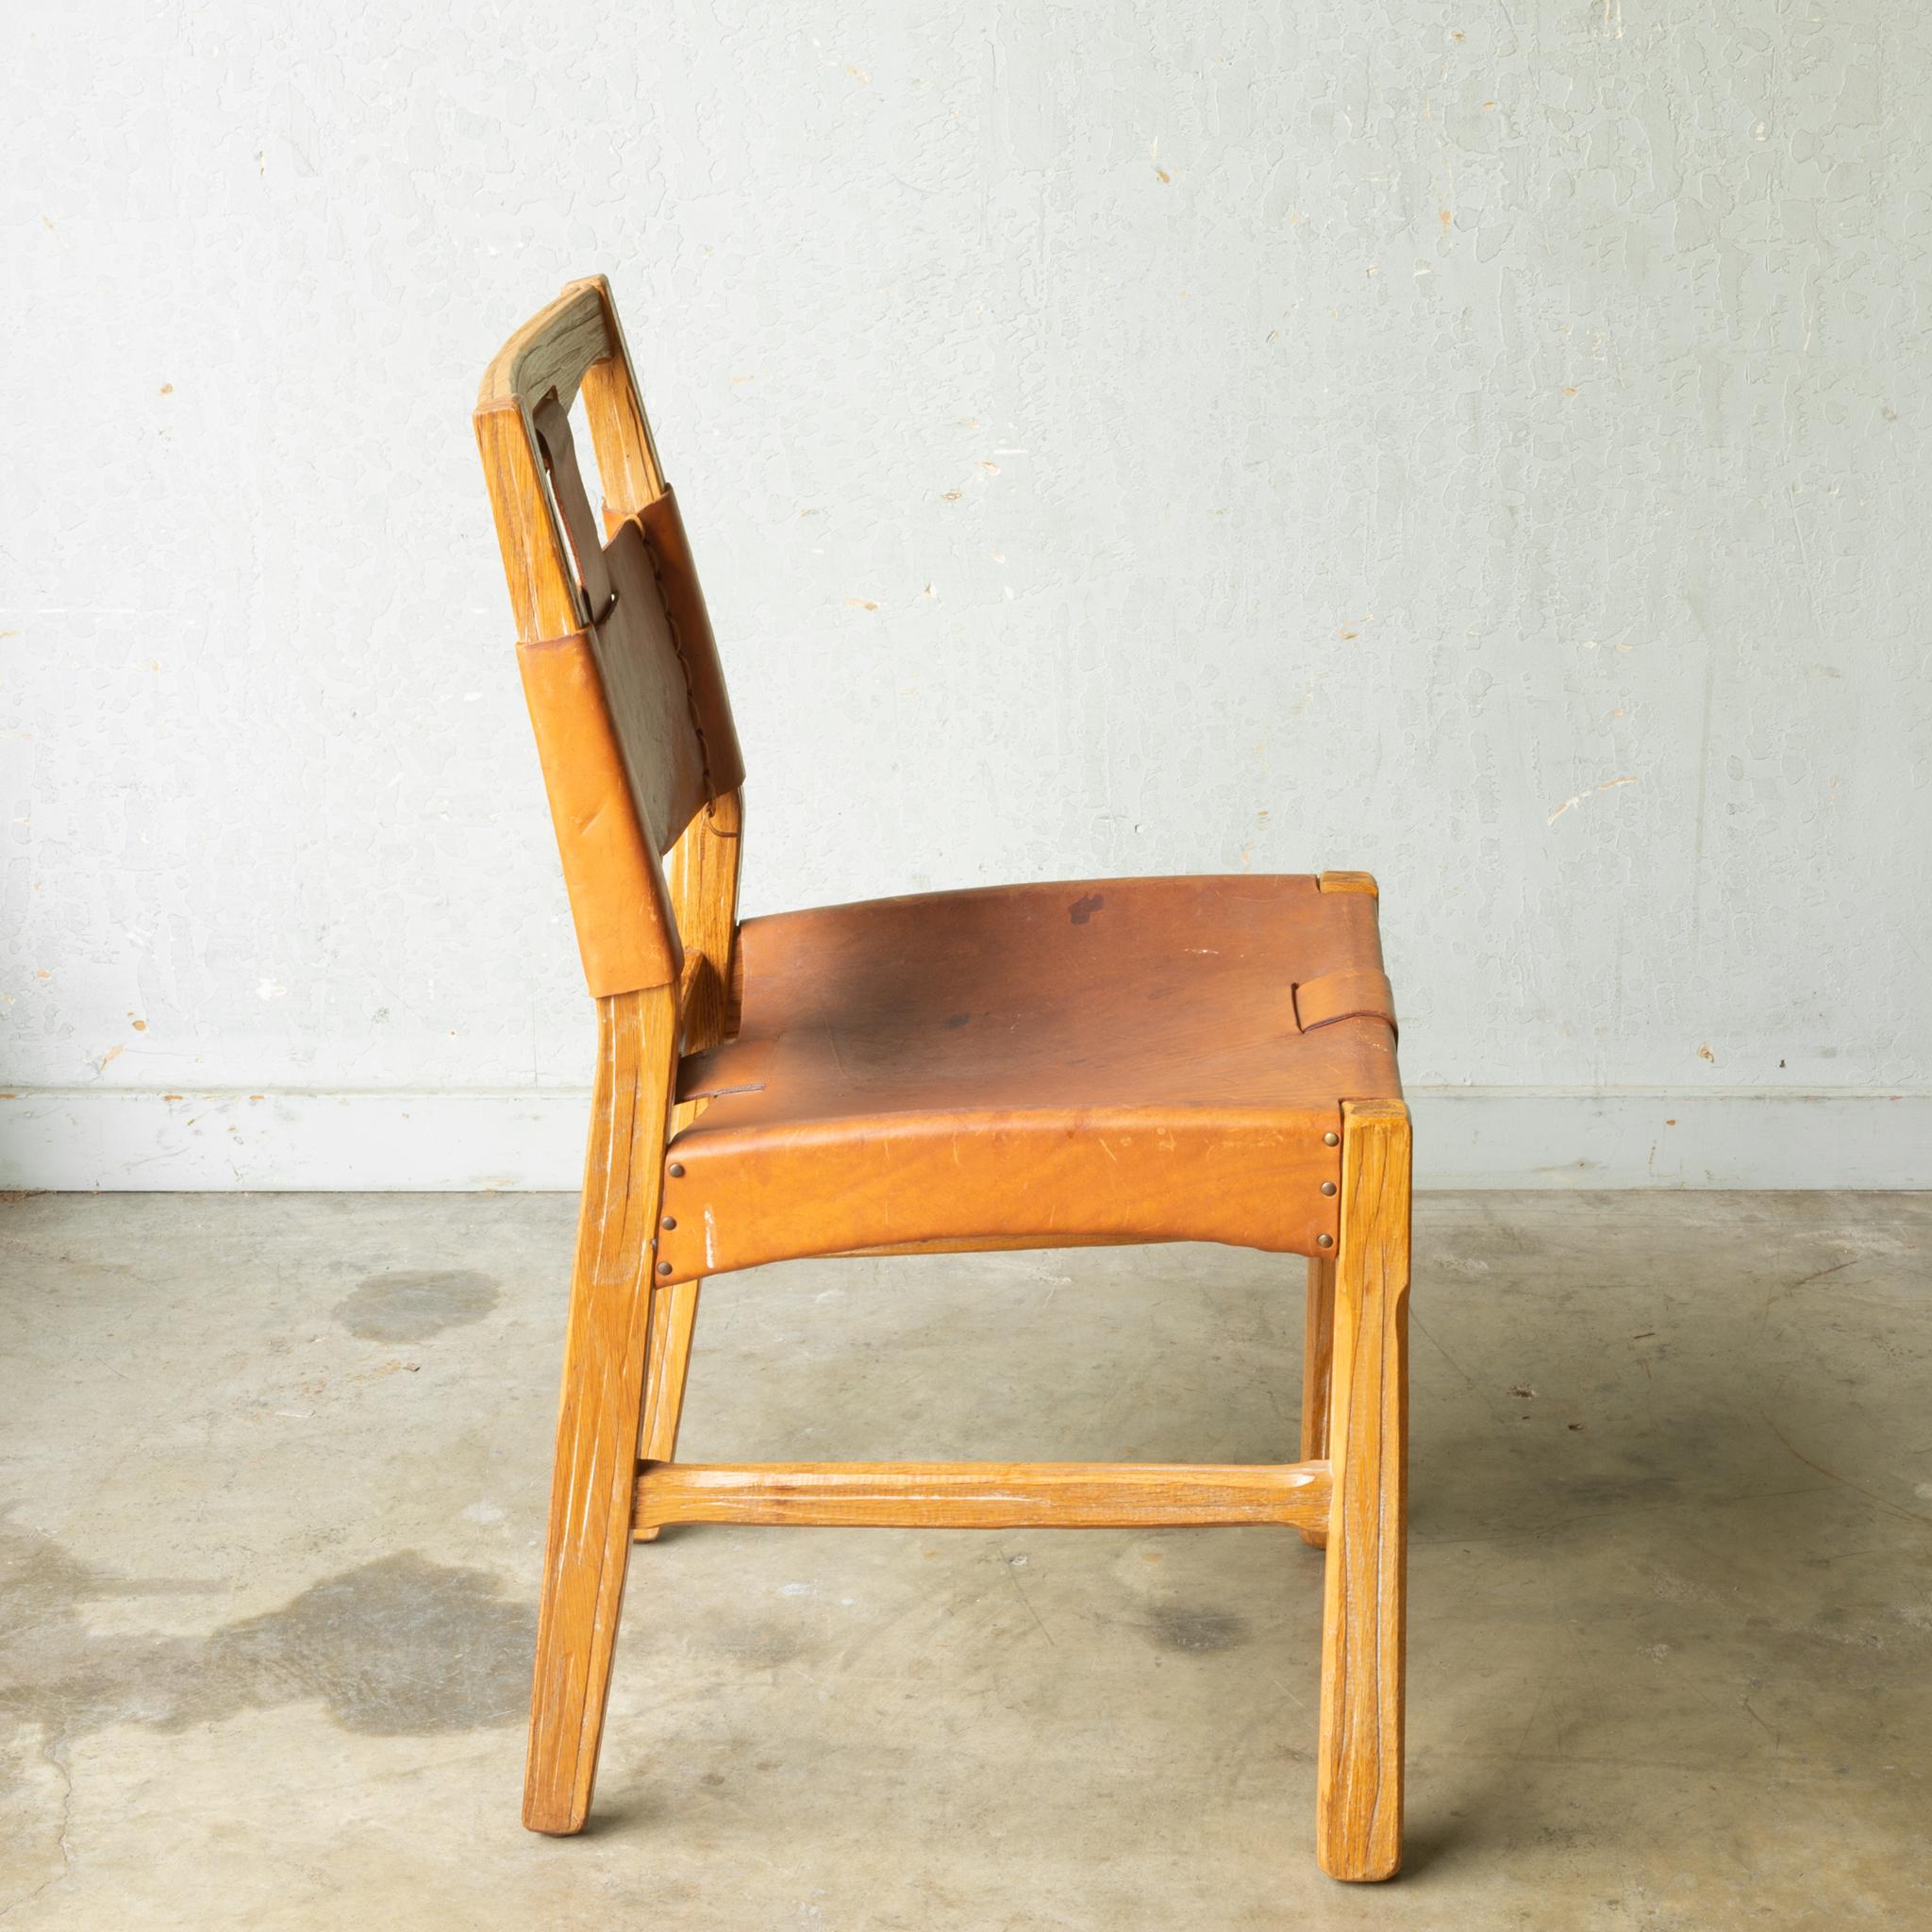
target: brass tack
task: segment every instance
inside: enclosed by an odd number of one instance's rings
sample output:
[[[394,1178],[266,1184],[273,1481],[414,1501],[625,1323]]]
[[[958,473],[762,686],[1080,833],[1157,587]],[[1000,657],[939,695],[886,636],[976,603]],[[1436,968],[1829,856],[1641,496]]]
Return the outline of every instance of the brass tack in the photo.
[[[1337,1184],[1331,1181],[1325,1181],[1321,1184],[1320,1192],[1325,1196],[1334,1196],[1337,1191]]]
[[[683,1177],[685,1170],[682,1164],[675,1162],[669,1165],[668,1172],[669,1175],[675,1178]]]
[[[1324,1144],[1330,1147],[1339,1145],[1339,1135],[1331,1131],[1324,1134]]]
[[[667,1261],[658,1262],[657,1271],[661,1276],[673,1273],[673,1264]]]
[[[678,1225],[674,1216],[664,1216],[661,1222],[662,1228],[666,1230],[673,1230]]]
[[[1334,1240],[1332,1235],[1324,1233],[1317,1237],[1318,1247],[1326,1248],[1333,1247]]]

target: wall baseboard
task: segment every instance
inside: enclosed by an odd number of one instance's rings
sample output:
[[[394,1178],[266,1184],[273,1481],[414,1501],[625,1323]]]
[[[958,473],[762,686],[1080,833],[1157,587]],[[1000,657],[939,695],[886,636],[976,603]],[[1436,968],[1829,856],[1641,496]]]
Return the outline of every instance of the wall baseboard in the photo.
[[[1418,1186],[1440,1188],[1648,1188],[1904,1191],[1932,1188],[1932,1092],[1767,1092],[1760,1090],[1707,1090],[1692,1093],[1641,1090],[1597,1091],[1459,1088],[1412,1090]]]
[[[225,1091],[174,1094],[103,1088],[21,1090],[0,1099],[0,1188],[38,1190],[574,1191],[580,1179],[588,1099],[586,1091]],[[1590,1091],[1443,1088],[1413,1090],[1419,1187],[1457,1189],[1668,1188],[1901,1190],[1932,1187],[1932,1093]]]

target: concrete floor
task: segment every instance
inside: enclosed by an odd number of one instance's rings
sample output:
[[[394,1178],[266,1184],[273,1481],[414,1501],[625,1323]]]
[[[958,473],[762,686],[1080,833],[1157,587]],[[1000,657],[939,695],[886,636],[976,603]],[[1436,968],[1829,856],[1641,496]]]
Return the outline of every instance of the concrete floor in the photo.
[[[592,1831],[574,1842],[535,1840],[517,1826],[523,1719],[573,1203],[554,1196],[31,1196],[0,1206],[0,1914],[10,1927],[1822,1927],[1932,1925],[1932,1298],[1924,1265],[1932,1196],[1538,1194],[1424,1197],[1416,1233],[1409,1870],[1391,1887],[1347,1890],[1321,1877],[1310,1857],[1319,1557],[1286,1530],[969,1533],[687,1528],[636,1553]],[[1276,1460],[1294,1453],[1301,1264],[1225,1250],[1175,1248],[786,1265],[709,1290],[687,1409],[686,1455]]]

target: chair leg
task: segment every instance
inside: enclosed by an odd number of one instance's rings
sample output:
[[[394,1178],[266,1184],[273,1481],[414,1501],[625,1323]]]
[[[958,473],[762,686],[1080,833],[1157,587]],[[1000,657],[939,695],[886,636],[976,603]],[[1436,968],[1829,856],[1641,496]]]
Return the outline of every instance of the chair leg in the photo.
[[[651,1327],[641,1445],[643,1460],[674,1461],[702,1283],[694,1280],[654,1291],[651,1297]],[[637,1532],[635,1541],[655,1541],[660,1531],[657,1525]]]
[[[1318,1770],[1317,1851],[1322,1869],[1338,1879],[1377,1881],[1400,1869],[1402,1829],[1407,1449],[1407,1332],[1409,1230],[1410,1140],[1407,1113],[1399,1102],[1363,1102],[1344,1107],[1340,1239],[1336,1253],[1330,1446],[1333,1484],[1325,1568]]]
[[[639,1439],[650,1330],[652,1244],[661,1192],[668,1080],[675,1051],[675,990],[661,988],[599,999],[599,1056],[569,1315],[545,1564],[541,1586],[523,1822],[532,1830],[563,1835],[582,1828],[590,1806],[631,1537]]]
[[[1333,1259],[1312,1256],[1307,1262],[1301,1418],[1301,1460],[1323,1460],[1328,1457],[1330,1377],[1332,1360],[1335,1279]],[[1326,1546],[1326,1525],[1303,1527],[1299,1532],[1306,1542],[1318,1549]]]

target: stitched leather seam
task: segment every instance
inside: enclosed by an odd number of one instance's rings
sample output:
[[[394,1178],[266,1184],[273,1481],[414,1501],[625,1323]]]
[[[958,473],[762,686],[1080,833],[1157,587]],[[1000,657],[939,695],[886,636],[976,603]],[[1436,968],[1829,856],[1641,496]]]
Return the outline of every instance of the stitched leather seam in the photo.
[[[631,520],[639,528],[650,564],[670,639],[683,676],[689,716],[700,754],[701,772],[708,808],[716,804],[717,794],[711,769],[710,751],[698,708],[690,666],[670,600],[665,593],[662,562],[651,533],[640,515],[633,514]]]

